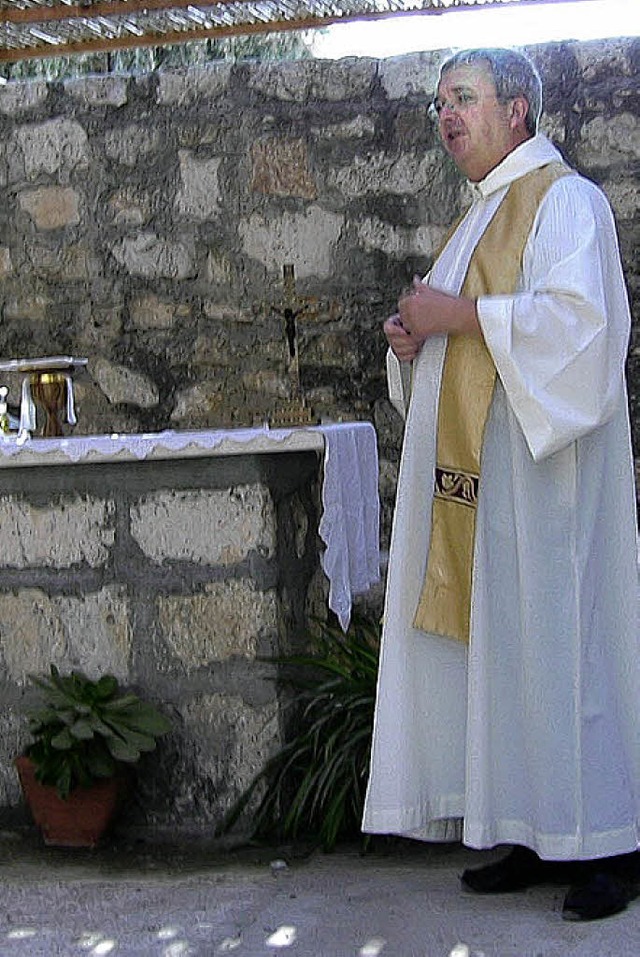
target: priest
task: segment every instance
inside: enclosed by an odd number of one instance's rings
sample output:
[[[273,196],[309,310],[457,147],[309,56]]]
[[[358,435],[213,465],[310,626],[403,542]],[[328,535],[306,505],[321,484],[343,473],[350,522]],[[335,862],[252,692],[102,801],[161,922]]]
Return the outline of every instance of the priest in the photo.
[[[461,839],[469,848],[510,848],[497,863],[464,871],[466,889],[486,893],[515,891],[564,874],[568,885],[562,916],[575,920],[602,918],[624,909],[633,896],[640,838],[640,672],[636,505],[625,374],[630,317],[613,216],[602,190],[569,167],[551,142],[537,131],[542,96],[540,79],[529,58],[514,50],[486,49],[459,52],[443,63],[432,110],[444,148],[471,185],[474,203],[452,230],[425,280],[416,278],[383,328],[389,344],[388,373],[391,400],[406,419],[390,554],[371,765],[362,830],[436,841]]]

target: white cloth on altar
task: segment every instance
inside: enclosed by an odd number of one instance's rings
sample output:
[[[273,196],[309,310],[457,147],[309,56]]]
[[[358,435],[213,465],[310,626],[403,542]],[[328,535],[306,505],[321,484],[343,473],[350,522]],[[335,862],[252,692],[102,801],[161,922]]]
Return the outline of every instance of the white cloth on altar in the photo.
[[[638,844],[640,832],[640,656],[635,495],[624,372],[630,320],[611,210],[600,190],[573,174],[556,181],[541,204],[524,254],[521,287],[514,296],[482,297],[477,304],[480,324],[499,373],[484,440],[475,554],[470,644],[426,634],[411,627],[424,576],[430,531],[438,396],[446,339],[429,339],[414,364],[390,555],[371,768],[363,822],[365,832],[400,834],[422,840],[461,839],[479,849],[503,843],[522,843],[548,859],[584,859],[632,851]],[[459,292],[474,247],[512,180],[560,156],[542,135],[519,146],[475,190],[477,199],[432,270],[428,281],[440,289]],[[392,356],[389,386],[407,385]],[[405,406],[397,391],[393,404]]]
[[[322,493],[322,514],[319,525],[319,534],[326,545],[322,558],[322,565],[329,582],[328,605],[337,616],[344,631],[349,627],[353,597],[366,591],[380,580],[378,461],[376,434],[373,425],[362,422],[347,430],[341,424],[320,426],[326,444]]]

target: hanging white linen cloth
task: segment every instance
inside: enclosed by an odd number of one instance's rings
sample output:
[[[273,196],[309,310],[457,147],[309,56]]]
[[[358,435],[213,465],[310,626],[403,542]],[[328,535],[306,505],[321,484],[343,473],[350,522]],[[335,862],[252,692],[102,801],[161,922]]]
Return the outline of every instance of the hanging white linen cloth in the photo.
[[[344,631],[349,627],[353,597],[370,589],[380,579],[378,462],[377,445],[375,429],[370,423],[360,422],[349,429],[336,425],[319,426],[326,444],[322,493],[323,510],[319,525],[319,533],[326,546],[321,562],[330,584],[328,604],[337,616]]]
[[[624,370],[630,321],[612,214],[601,191],[578,176],[564,176],[552,186],[541,205],[524,253],[521,287],[513,296],[480,297],[478,318],[499,374],[484,438],[475,549],[470,644],[417,631],[411,625],[424,577],[430,530],[438,397],[446,338],[429,339],[415,362],[392,534],[371,767],[363,824],[365,832],[394,833],[424,840],[462,839],[470,847],[483,848],[503,843],[522,843],[547,859],[584,859],[626,852],[637,848],[640,831],[640,656],[635,495]],[[428,280],[434,287],[457,294],[476,243],[514,178],[561,157],[540,134],[517,148],[475,188],[474,204],[433,268]],[[396,361],[391,357],[392,400],[399,410],[408,407]]]

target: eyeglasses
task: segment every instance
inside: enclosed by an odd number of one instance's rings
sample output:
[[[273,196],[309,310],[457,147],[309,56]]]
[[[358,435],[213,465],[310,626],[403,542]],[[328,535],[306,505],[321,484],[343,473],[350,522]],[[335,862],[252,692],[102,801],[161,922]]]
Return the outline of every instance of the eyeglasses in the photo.
[[[477,104],[479,100],[478,94],[470,90],[461,89],[455,91],[449,99],[443,100],[437,97],[429,104],[428,111],[428,115],[432,121],[437,122],[441,113],[445,108],[457,113],[463,112],[472,106]]]

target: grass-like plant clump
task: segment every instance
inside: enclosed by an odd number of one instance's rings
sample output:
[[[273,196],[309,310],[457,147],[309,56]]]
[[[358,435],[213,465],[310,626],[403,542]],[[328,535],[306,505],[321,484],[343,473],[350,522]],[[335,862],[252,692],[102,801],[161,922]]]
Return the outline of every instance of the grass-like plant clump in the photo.
[[[266,765],[226,817],[221,830],[227,831],[234,825],[259,789],[264,789],[264,794],[253,816],[255,837],[315,838],[325,850],[331,850],[339,839],[351,839],[359,835],[369,768],[378,665],[379,624],[355,614],[350,627],[345,635],[337,625],[316,622],[312,653],[275,658],[282,670],[281,681],[293,691],[290,739]]]

